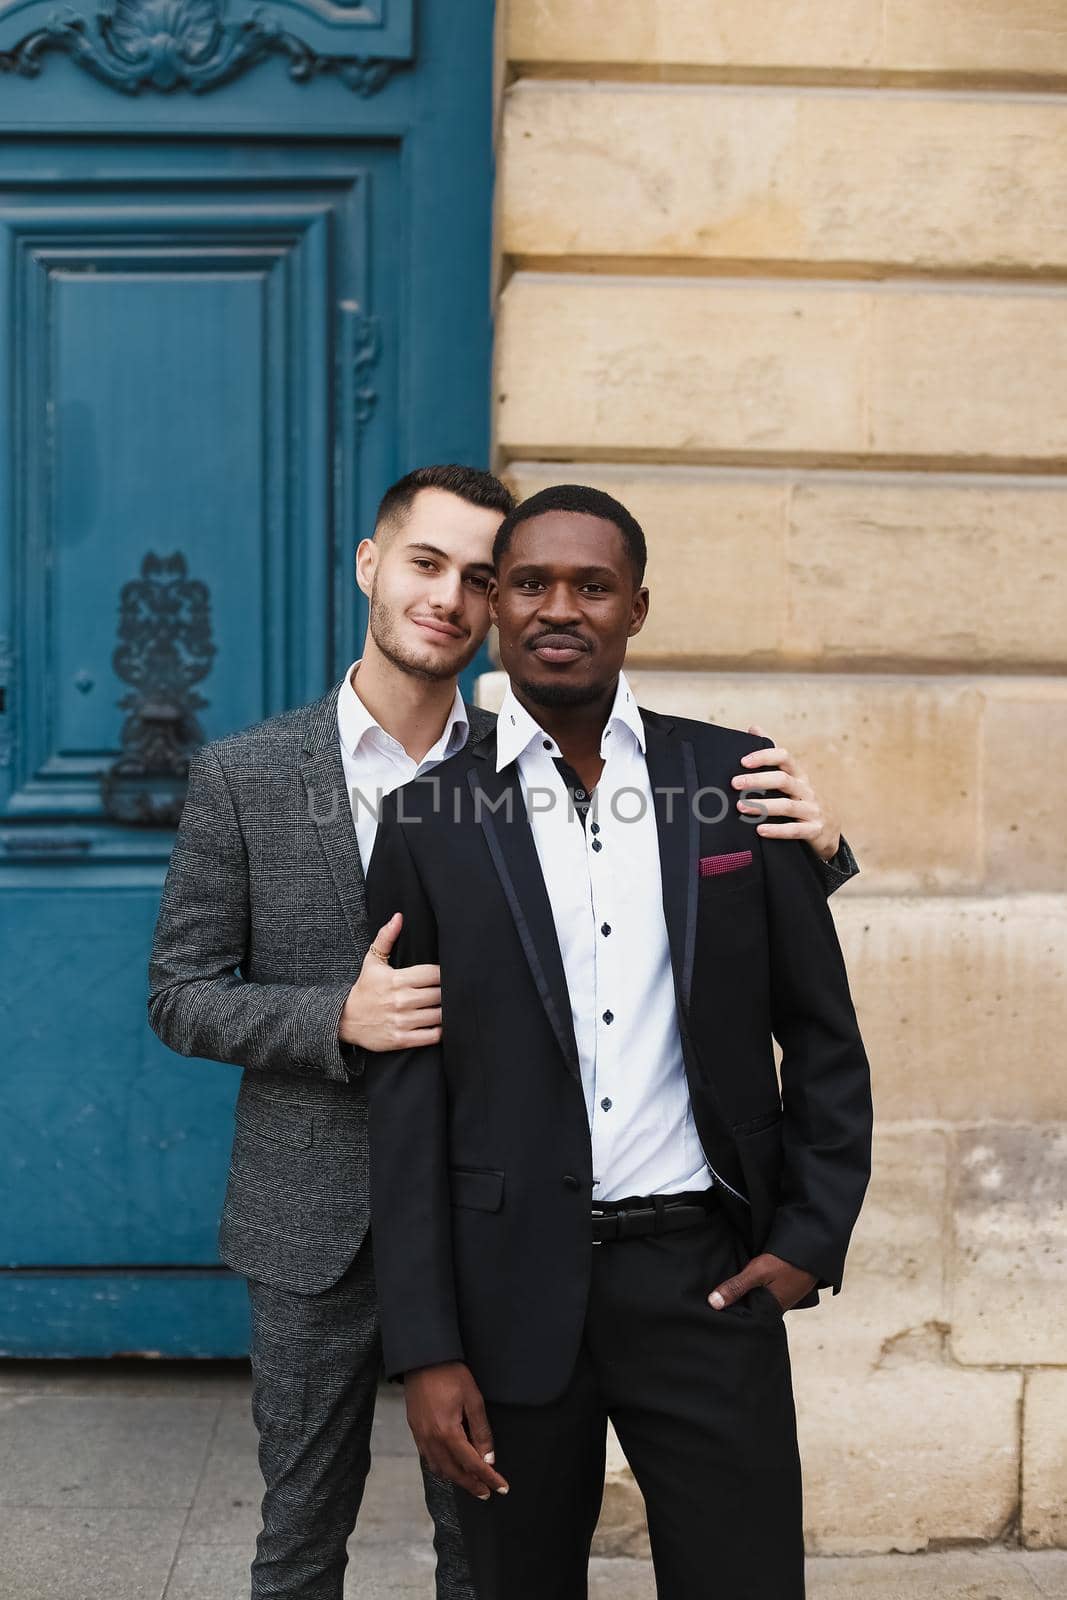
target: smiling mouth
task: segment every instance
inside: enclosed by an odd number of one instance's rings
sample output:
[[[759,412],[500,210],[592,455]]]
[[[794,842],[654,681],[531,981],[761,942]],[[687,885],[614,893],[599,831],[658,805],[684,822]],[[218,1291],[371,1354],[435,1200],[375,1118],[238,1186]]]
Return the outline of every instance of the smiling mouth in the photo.
[[[560,664],[567,664],[590,652],[586,646],[566,636],[545,636],[531,646],[532,653],[545,662]]]
[[[463,637],[462,631],[449,624],[422,618],[413,618],[414,622],[428,633],[437,638],[455,640]]]

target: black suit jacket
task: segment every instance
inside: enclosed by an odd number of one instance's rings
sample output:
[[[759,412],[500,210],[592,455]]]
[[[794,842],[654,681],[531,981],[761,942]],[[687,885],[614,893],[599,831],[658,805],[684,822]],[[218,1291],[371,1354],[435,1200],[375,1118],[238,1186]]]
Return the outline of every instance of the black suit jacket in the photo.
[[[563,964],[515,763],[497,774],[495,731],[391,797],[384,810],[367,884],[372,923],[405,913],[395,964],[440,961],[444,1014],[441,1046],[366,1056],[370,1112],[372,1224],[386,1365],[390,1375],[450,1360],[466,1360],[489,1399],[542,1404],[562,1392],[582,1335],[590,1270],[591,1148]],[[659,836],[663,896],[686,1069],[696,1126],[725,1203],[753,1251],[768,1250],[815,1274],[820,1287],[840,1288],[846,1248],[868,1182],[872,1115],[868,1069],[822,878],[806,845],[763,841],[733,806],[730,782],[741,756],[767,742],[735,731],[642,710]],[[750,849],[751,866],[702,878],[700,857]],[[780,1094],[771,1036],[783,1047]]]

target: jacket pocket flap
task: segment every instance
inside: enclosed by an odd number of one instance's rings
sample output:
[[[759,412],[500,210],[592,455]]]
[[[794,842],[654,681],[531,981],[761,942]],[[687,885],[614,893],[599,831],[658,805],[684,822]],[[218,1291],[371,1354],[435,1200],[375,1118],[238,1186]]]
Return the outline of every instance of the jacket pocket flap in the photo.
[[[238,1104],[236,1115],[237,1132],[265,1142],[297,1149],[310,1148],[313,1142],[313,1124],[311,1114],[278,1100],[262,1104],[246,1099]]]
[[[738,1124],[733,1125],[732,1132],[736,1135],[743,1136],[752,1135],[774,1126],[782,1120],[782,1111],[778,1109],[763,1114]]]
[[[449,1173],[452,1205],[492,1212],[499,1211],[503,1203],[504,1172],[485,1169],[451,1168]]]

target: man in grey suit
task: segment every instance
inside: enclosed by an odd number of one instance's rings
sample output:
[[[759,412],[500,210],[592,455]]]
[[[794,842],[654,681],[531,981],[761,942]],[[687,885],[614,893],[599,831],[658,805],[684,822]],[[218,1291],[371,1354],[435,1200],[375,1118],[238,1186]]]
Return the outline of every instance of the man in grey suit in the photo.
[[[181,1054],[233,1063],[243,1068],[220,1246],[223,1260],[250,1282],[254,1410],[265,1492],[251,1584],[254,1600],[341,1600],[346,1557],[367,1474],[380,1348],[368,1219],[366,1102],[360,1081],[365,1053],[437,1043],[441,1032],[439,971],[430,965],[393,970],[387,958],[402,925],[398,916],[377,931],[368,921],[364,876],[374,842],[378,800],[485,733],[494,719],[463,702],[455,681],[487,636],[493,538],[513,499],[497,478],[472,468],[420,468],[386,491],[370,538],[357,551],[357,580],[371,601],[364,655],[323,699],[199,750],[163,894],[150,965],[149,1018],[160,1038]],[[764,828],[809,840],[832,887],[856,870],[849,853],[786,751],[760,750],[735,782],[782,791]],[[438,1600],[474,1600],[450,1486],[425,1472],[426,1501],[435,1525]]]

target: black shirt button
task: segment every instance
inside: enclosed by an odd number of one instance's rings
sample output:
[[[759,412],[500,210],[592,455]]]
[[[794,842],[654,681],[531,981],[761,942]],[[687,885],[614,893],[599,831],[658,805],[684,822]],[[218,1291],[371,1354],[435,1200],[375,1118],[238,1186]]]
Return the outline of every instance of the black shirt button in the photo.
[[[599,833],[600,829],[599,824],[594,821],[591,824],[591,831],[595,834]]]
[[[576,788],[574,792],[575,799],[579,801],[584,801],[587,797],[586,791],[582,788]]]
[[[552,750],[552,744],[550,740],[546,739],[543,742],[543,748],[547,750]]]
[[[566,1188],[573,1191],[579,1190],[581,1186],[578,1178],[570,1174],[563,1175],[563,1183]]]
[[[611,925],[605,922],[601,927],[601,931],[602,935],[607,936],[611,934]]]
[[[613,1101],[608,1097],[604,1097],[601,1102],[601,1108],[606,1112],[612,1108]]]
[[[603,1014],[603,1020],[606,1024],[610,1024],[613,1020],[613,1014],[610,1010],[606,1010]]]
[[[602,842],[595,838],[592,842],[592,850],[599,852],[602,848]]]

